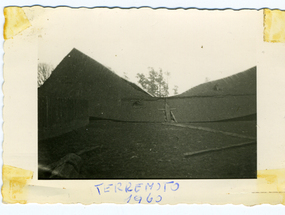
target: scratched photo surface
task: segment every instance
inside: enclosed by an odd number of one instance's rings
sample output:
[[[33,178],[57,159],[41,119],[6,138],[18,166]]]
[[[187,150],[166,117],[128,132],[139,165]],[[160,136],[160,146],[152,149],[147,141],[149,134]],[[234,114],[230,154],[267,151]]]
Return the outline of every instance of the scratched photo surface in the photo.
[[[265,203],[273,204],[284,203],[284,164],[284,119],[283,112],[285,92],[284,70],[285,34],[281,27],[285,19],[284,11],[258,10],[219,10],[134,8],[130,9],[47,7],[5,7],[4,56],[4,127],[3,201],[9,203],[77,203],[90,204],[94,203],[167,204],[190,203],[255,205]]]
[[[53,10],[38,40],[38,179],[205,179],[257,178],[256,131],[256,48],[255,44],[256,32],[255,19],[244,21],[249,15],[231,11],[216,13],[201,11],[181,11],[179,16],[168,10],[158,14],[156,10],[149,10],[146,15],[143,10],[117,10],[115,14],[111,9],[105,13],[95,10],[87,11],[84,15],[89,21],[87,28],[76,21],[76,10],[65,11],[64,28],[54,26],[59,20],[53,20],[62,10]],[[225,17],[232,20],[228,23],[223,23]],[[246,30],[248,34],[239,34]],[[50,34],[56,30],[57,34]]]

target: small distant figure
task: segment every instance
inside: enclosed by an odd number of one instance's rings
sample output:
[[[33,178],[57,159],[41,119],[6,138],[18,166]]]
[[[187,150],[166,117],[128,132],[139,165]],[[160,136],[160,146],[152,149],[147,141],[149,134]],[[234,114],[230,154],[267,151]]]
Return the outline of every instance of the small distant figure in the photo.
[[[164,111],[165,115],[165,121],[168,122],[177,122],[177,121],[172,111],[173,110],[177,109],[175,108],[170,108],[170,107],[166,102],[165,104],[165,108],[163,109],[157,109],[163,111]]]

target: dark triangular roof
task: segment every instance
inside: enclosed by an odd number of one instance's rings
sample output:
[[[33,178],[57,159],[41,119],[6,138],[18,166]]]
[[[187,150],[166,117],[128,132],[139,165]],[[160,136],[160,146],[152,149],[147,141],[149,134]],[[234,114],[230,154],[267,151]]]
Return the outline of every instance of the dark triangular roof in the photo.
[[[73,98],[92,99],[96,99],[100,98],[105,99],[117,99],[134,97],[139,98],[149,98],[150,95],[134,84],[125,80],[117,75],[101,64],[74,48],[60,63],[55,69],[50,77],[39,89],[39,95],[52,95],[56,97]]]

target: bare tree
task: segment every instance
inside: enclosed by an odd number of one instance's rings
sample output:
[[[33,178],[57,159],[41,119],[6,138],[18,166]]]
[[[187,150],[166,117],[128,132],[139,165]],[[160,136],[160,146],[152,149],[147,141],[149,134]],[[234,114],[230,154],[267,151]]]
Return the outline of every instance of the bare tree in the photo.
[[[49,78],[51,74],[54,69],[53,66],[49,65],[46,63],[39,63],[38,66],[38,87],[39,87]]]

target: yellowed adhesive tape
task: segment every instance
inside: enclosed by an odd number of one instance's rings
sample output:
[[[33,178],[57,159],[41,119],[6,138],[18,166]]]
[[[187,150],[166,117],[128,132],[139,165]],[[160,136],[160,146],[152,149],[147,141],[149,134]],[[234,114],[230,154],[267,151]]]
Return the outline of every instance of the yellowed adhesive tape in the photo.
[[[285,170],[283,169],[273,169],[275,170],[269,169],[271,170],[259,170],[257,175],[258,181],[258,192],[256,192],[258,195],[260,204],[266,203],[275,204],[285,204]]]
[[[18,7],[8,7],[4,8],[5,23],[4,26],[4,40],[12,38],[16,35],[30,26],[32,26],[31,25],[27,17],[22,8]]]
[[[3,165],[2,175],[3,179],[2,194],[3,198],[3,202],[8,203],[19,203],[23,204],[27,203],[27,194],[28,190],[26,185],[30,178],[31,180],[33,176],[33,172],[31,171],[18,168],[6,165]]]
[[[285,11],[264,9],[264,41],[269,42],[278,43],[285,42]]]

